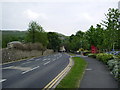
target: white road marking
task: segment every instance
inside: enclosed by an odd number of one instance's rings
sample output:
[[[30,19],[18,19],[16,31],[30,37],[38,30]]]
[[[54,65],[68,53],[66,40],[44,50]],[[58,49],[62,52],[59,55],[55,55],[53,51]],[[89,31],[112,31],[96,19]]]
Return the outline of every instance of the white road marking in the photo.
[[[31,63],[29,62],[31,61],[23,63],[21,64],[24,64]]]
[[[28,72],[36,69],[40,67],[38,66],[36,67],[35,67],[31,69],[24,72],[21,73],[24,74]]]
[[[50,60],[50,58],[47,59]]]
[[[35,59],[33,58],[29,59],[26,61],[30,61]]]
[[[88,71],[93,69],[90,68],[85,69],[88,70]]]
[[[15,66],[8,66],[10,67],[1,68],[4,69],[9,69]]]
[[[59,57],[56,58],[59,59]]]
[[[56,59],[53,59],[54,62]]]
[[[2,79],[1,81],[0,79],[0,83],[7,80],[8,79]]]
[[[43,61],[44,61],[48,59],[43,59]]]
[[[37,59],[34,61],[39,61],[41,59]]]
[[[24,71],[32,69],[28,67],[15,66],[9,66],[11,67],[6,67],[1,69],[14,69]]]
[[[43,64],[45,65],[49,63],[51,62],[49,61],[45,63]]]

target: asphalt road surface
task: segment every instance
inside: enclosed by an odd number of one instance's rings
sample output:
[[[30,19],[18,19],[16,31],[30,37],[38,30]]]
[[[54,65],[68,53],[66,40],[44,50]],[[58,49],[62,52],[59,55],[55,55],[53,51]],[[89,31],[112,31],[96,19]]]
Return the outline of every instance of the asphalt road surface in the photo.
[[[113,89],[111,90],[118,90],[118,82],[112,77],[114,76],[110,74],[110,72],[105,65],[106,64],[104,64],[101,62],[95,59],[87,57],[83,57],[84,60],[88,62],[88,67],[87,67],[84,75],[80,85],[80,88],[104,88],[102,89],[105,90],[107,89],[103,89],[106,88],[110,88],[108,89],[107,90],[111,89],[109,90]]]
[[[55,54],[46,56],[41,56],[43,57],[29,59],[25,60],[12,63],[6,64],[2,66],[2,80],[0,80],[0,83],[2,83],[2,88],[42,88],[44,87],[53,79],[68,65],[69,61],[69,56],[63,53],[59,53]]]

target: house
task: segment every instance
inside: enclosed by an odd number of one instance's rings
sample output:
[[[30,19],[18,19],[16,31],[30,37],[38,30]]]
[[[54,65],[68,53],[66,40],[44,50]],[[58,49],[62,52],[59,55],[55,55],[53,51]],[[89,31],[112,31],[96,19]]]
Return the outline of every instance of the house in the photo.
[[[64,46],[60,47],[60,52],[65,52],[66,51]]]

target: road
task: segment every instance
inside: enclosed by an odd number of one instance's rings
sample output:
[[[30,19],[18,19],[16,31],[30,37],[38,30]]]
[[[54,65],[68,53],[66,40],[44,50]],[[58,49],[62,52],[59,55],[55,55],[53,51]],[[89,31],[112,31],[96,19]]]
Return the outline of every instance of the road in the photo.
[[[2,80],[0,80],[0,81],[2,84],[2,88],[42,88],[46,86],[44,85],[46,85],[53,79],[68,65],[69,61],[69,56],[63,53],[58,53],[56,54],[45,56],[40,57],[36,58],[29,59],[25,60],[12,63],[6,64],[2,66]]]

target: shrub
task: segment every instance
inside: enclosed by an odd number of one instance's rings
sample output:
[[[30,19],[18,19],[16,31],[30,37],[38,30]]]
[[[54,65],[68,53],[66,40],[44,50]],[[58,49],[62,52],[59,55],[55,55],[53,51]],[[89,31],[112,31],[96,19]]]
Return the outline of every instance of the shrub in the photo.
[[[115,59],[111,59],[113,60],[109,60],[107,63],[108,66],[111,71],[113,69],[116,64],[117,66],[118,61]]]
[[[119,76],[120,70],[120,59],[113,59],[111,60],[110,60],[107,62],[108,66],[111,71],[111,72],[114,76],[114,77],[120,81],[120,74]]]
[[[12,45],[14,46],[13,47],[14,49],[23,50],[23,48],[24,48],[22,44],[16,43]]]
[[[91,53],[87,55],[89,56],[88,57],[96,58],[96,54]]]
[[[120,74],[119,76],[120,70],[120,61],[119,57],[116,57],[115,55],[104,53],[100,53],[96,55],[96,58],[109,66],[107,67],[109,68],[111,72],[118,81],[120,81]]]
[[[114,58],[114,55],[105,53],[100,53],[96,55],[96,58],[106,64],[107,64],[108,60],[110,60]]]
[[[120,55],[115,56],[118,57],[120,60]]]
[[[86,50],[84,50],[83,53],[83,55],[88,56],[89,53],[90,55],[90,51]]]
[[[27,43],[22,46],[24,46],[24,50],[30,51],[33,50],[45,51],[46,50],[46,46],[45,48],[41,43]]]

